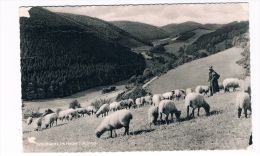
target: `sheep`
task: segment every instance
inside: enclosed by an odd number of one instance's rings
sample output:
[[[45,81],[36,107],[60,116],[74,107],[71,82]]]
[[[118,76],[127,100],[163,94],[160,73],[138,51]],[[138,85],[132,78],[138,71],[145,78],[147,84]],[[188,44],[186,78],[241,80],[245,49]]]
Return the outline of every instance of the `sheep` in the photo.
[[[30,117],[28,118],[26,123],[28,124],[26,125],[30,125],[32,123],[33,119],[34,118]]]
[[[110,111],[115,111],[119,110],[123,108],[120,104],[120,102],[112,102],[110,105]]]
[[[244,81],[243,91],[246,92],[251,96],[251,80],[250,76],[247,76]]]
[[[92,116],[94,112],[95,114],[97,110],[96,109],[94,106],[87,106],[86,108],[90,113],[91,111]]]
[[[129,109],[133,106],[134,102],[132,99],[125,99],[127,100],[122,100],[119,102],[121,106],[127,109]]]
[[[160,101],[164,99],[163,98],[161,94],[155,94],[154,96],[153,94],[152,101],[154,106],[159,106]]]
[[[49,114],[44,117],[45,123],[45,128],[51,127],[50,128],[53,126],[54,122],[56,122],[56,127],[57,125],[58,115],[56,113],[52,113],[50,114]]]
[[[96,117],[99,117],[100,113],[101,114],[103,118],[103,114],[104,116],[108,115],[109,110],[110,112],[110,108],[109,104],[103,104],[96,113]]]
[[[246,118],[247,118],[247,110],[250,110],[251,113],[251,103],[249,94],[245,92],[239,92],[236,96],[236,106],[238,110],[238,118],[242,117],[241,116],[242,109],[244,109],[244,113]]]
[[[148,95],[144,97],[144,102],[149,105],[153,104],[152,103],[152,96],[150,95]]]
[[[206,94],[210,91],[209,86],[197,86],[195,90],[195,92],[200,94],[204,93],[204,95],[208,95]]]
[[[41,116],[40,118],[36,118],[33,123],[33,127],[35,131],[40,131],[38,130],[43,129],[41,128],[42,124],[42,119],[43,119]]]
[[[187,88],[185,92],[186,94],[186,95],[194,91],[192,90],[194,89],[188,88]]]
[[[243,84],[243,80],[239,80],[238,78],[225,78],[227,79],[223,80],[223,84],[224,92],[229,92],[229,88],[233,88],[233,91],[238,88]]]
[[[156,106],[151,106],[148,111],[148,122],[150,125],[150,127],[153,122],[154,126],[156,124],[159,113],[158,112],[158,107]]]
[[[175,104],[172,100],[162,100],[159,104],[158,111],[160,115],[160,120],[162,123],[162,114],[163,112],[166,116],[165,119],[167,124],[169,124],[169,122],[168,117],[170,113],[171,115],[171,119],[173,122],[173,114],[174,112],[177,119],[178,120],[180,119],[181,111],[178,111],[178,110]]]
[[[112,139],[112,132],[114,129],[115,136],[117,136],[115,129],[119,129],[123,127],[125,128],[124,136],[125,134],[129,135],[129,128],[130,120],[133,119],[133,116],[130,110],[122,109],[124,110],[121,110],[114,112],[111,114],[105,117],[98,127],[96,129],[95,133],[98,138],[106,131],[110,131],[110,136]]]
[[[206,113],[206,115],[209,115],[210,113],[210,108],[209,104],[205,101],[204,96],[198,93],[190,93],[186,96],[185,101],[185,108],[187,108],[187,118],[191,117],[195,117],[194,114],[195,109],[198,108],[198,112],[197,114],[199,117],[199,113],[200,107],[203,107],[205,109]],[[193,109],[191,114],[189,116],[189,107],[192,107]]]
[[[138,98],[135,100],[135,102],[136,106],[139,107],[143,106],[144,101],[142,97]]]
[[[86,109],[88,108],[77,108],[76,111],[81,115],[84,117],[85,113],[86,114],[90,116],[90,112]]]
[[[166,92],[162,94],[163,99],[167,99],[172,100],[174,97],[174,91],[170,91],[172,92]]]
[[[180,96],[181,97],[184,97],[185,99],[185,91],[182,89],[178,90],[180,89],[177,89],[171,92],[175,93],[174,94],[175,99],[179,101]]]
[[[59,119],[63,121],[65,119],[69,120],[69,116],[71,116],[70,120],[71,118],[71,121],[73,117],[78,118],[80,116],[78,112],[75,110],[71,108],[66,110],[65,110],[58,112],[57,111],[58,117]]]

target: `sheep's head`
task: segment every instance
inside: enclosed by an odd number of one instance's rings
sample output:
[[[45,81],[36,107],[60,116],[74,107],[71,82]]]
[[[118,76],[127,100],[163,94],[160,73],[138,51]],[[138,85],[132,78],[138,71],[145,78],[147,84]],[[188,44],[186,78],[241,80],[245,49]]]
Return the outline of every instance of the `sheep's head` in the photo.
[[[98,138],[100,138],[101,134],[102,136],[101,132],[97,131],[99,132],[96,132],[97,139]]]
[[[177,111],[175,114],[177,119],[179,120],[180,119],[181,111]]]

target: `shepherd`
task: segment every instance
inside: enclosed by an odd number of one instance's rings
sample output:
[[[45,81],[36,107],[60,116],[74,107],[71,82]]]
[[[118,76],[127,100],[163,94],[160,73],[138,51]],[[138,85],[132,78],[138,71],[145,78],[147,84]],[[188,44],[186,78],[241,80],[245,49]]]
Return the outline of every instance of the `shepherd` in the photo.
[[[214,71],[212,66],[210,66],[209,69],[209,79],[208,81],[210,85],[210,95],[213,96],[213,94],[219,92],[219,87],[218,80],[220,76],[217,72]]]

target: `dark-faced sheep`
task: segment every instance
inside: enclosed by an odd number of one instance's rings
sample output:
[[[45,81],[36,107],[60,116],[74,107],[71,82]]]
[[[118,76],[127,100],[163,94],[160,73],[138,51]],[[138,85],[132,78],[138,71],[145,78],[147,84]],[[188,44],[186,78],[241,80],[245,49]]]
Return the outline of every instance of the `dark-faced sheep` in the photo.
[[[80,115],[84,117],[85,113],[86,114],[90,116],[90,112],[86,109],[88,108],[77,108],[76,110]]]
[[[41,127],[42,125],[42,119],[43,119],[41,116],[40,118],[36,118],[33,123],[33,127],[35,131],[38,131],[42,129]]]
[[[110,110],[110,105],[108,104],[103,104],[96,113],[96,116],[99,117],[99,115],[102,115],[102,117],[108,115],[108,113]]]
[[[26,123],[28,124],[26,125],[30,125],[32,123],[33,119],[34,118],[30,117],[28,118]]]
[[[191,117],[195,117],[194,114],[195,109],[198,108],[198,114],[197,114],[199,117],[199,113],[200,107],[203,107],[205,110],[207,115],[211,114],[210,113],[210,108],[209,104],[205,101],[204,96],[198,93],[190,93],[186,96],[185,101],[185,108],[187,108],[187,118]],[[191,114],[189,114],[189,107],[192,107],[193,109]]]
[[[245,92],[239,92],[236,97],[236,106],[238,110],[238,118],[242,117],[241,116],[242,108],[244,111],[245,116],[247,119],[247,110],[250,110],[251,112],[251,102],[249,94]]]
[[[229,89],[232,88],[233,88],[233,91],[242,86],[244,82],[243,80],[239,80],[238,78],[225,78],[227,79],[223,80],[223,84],[224,92],[229,92]]]
[[[115,102],[117,101],[113,102],[110,104],[110,111],[116,111],[124,108],[123,107],[123,106],[120,105],[120,102]]]
[[[158,115],[159,115],[158,106],[151,106],[148,111],[148,125],[149,123],[151,127],[151,124],[155,124],[154,125],[157,123]]]
[[[161,100],[163,100],[163,98],[161,94],[156,94],[154,95],[153,95],[152,99],[153,105],[158,107]]]
[[[178,110],[174,102],[175,101],[169,100],[162,100],[159,105],[158,109],[160,117],[160,121],[162,122],[162,114],[165,114],[166,115],[165,119],[167,124],[169,124],[169,122],[168,117],[170,113],[171,115],[171,119],[173,122],[173,114],[174,112],[177,119],[178,120],[180,119],[181,111]]]
[[[174,97],[175,92],[173,91],[169,92],[166,92],[162,94],[163,99],[165,99],[172,100]]]
[[[56,113],[52,113],[50,114],[49,114],[44,117],[44,122],[45,120],[44,125],[45,123],[45,128],[51,127],[50,128],[53,126],[54,122],[56,122],[56,127],[57,125],[57,123],[58,117]]]
[[[129,128],[130,120],[133,119],[133,116],[130,110],[122,109],[124,110],[121,110],[114,112],[111,114],[105,117],[98,127],[97,128],[95,132],[95,133],[98,138],[106,131],[110,131],[110,136],[112,139],[112,131],[114,131],[116,137],[117,135],[114,129],[119,129],[123,127],[125,128],[125,130],[124,134],[130,135],[129,134]]]
[[[200,94],[204,93],[204,95],[207,95],[210,91],[209,86],[197,86],[195,90],[195,92]]]

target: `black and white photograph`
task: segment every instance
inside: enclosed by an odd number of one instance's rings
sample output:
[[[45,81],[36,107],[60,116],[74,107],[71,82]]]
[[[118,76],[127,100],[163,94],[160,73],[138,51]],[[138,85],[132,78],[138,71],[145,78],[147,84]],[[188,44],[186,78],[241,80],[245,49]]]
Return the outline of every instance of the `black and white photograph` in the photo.
[[[70,5],[20,6],[16,9],[19,16],[19,52],[20,78],[20,104],[14,104],[22,110],[18,117],[21,123],[20,131],[22,135],[22,153],[62,153],[111,152],[174,151],[224,151],[241,150],[249,152],[257,149],[254,145],[253,113],[258,113],[253,106],[259,104],[251,101],[257,96],[251,88],[252,74],[251,37],[252,33],[249,2],[232,2],[228,3],[190,3],[94,5]],[[13,110],[6,110],[11,118]]]

